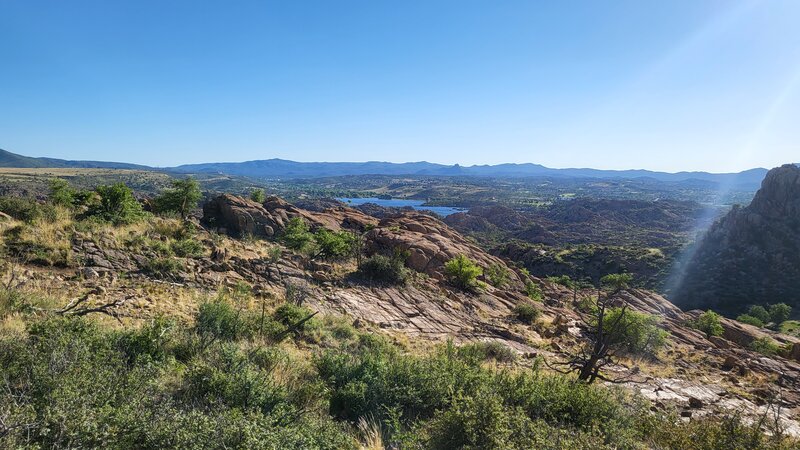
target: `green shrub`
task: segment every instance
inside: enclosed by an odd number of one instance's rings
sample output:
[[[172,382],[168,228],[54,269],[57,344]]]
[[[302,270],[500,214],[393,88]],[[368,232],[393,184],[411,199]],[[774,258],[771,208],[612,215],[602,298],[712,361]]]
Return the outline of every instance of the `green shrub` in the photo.
[[[720,336],[724,333],[724,329],[721,324],[721,316],[713,311],[709,310],[699,315],[697,319],[689,321],[688,325],[705,333],[707,338],[714,336]]]
[[[763,324],[769,323],[771,320],[770,314],[764,306],[758,305],[752,305],[749,309],[747,314],[759,320]]]
[[[346,231],[333,232],[322,228],[313,233],[313,239],[316,245],[316,253],[314,257],[321,257],[325,259],[344,259],[354,255],[355,241],[356,238],[354,234]]]
[[[552,283],[561,285],[570,289],[576,288],[575,282],[567,275],[562,275],[558,276],[551,276],[546,278],[546,280]]]
[[[184,265],[178,260],[170,256],[160,257],[150,258],[144,268],[144,271],[155,277],[167,279],[177,277]]]
[[[784,303],[779,303],[770,306],[769,313],[771,321],[777,326],[779,326],[790,317],[792,308],[788,305]]]
[[[516,305],[512,311],[513,314],[516,320],[529,325],[534,323],[539,317],[541,313],[538,308],[533,305],[529,303],[521,303]]]
[[[68,208],[73,207],[75,202],[75,192],[66,180],[58,178],[56,178],[50,181],[50,192],[49,199],[51,203],[57,205]]]
[[[543,301],[543,293],[541,287],[536,283],[531,280],[526,280],[525,285],[525,292],[528,297],[532,300],[539,302]]]
[[[310,231],[308,224],[301,217],[295,217],[289,220],[281,235],[281,239],[285,245],[291,249],[302,252],[309,252],[313,249],[314,243],[314,236]]]
[[[778,354],[781,350],[780,345],[769,337],[762,337],[754,340],[750,343],[748,347],[749,349],[768,356],[774,356]]]
[[[310,331],[319,327],[319,322],[314,318],[301,322],[312,314],[311,310],[305,307],[296,305],[291,303],[285,303],[276,308],[273,314],[273,318],[279,323],[286,327],[290,327],[299,334]]]
[[[250,195],[250,199],[255,202],[262,204],[264,203],[266,199],[266,195],[264,190],[262,189],[255,189],[251,191]]]
[[[407,282],[409,275],[409,271],[405,266],[404,260],[400,255],[388,256],[377,254],[364,260],[359,267],[358,271],[358,275],[366,280],[394,284],[403,284]]]
[[[604,328],[609,334],[609,343],[613,345],[619,345],[626,351],[633,354],[644,354],[653,355],[659,349],[665,345],[668,333],[658,327],[658,318],[653,315],[616,307],[607,310],[604,319]]]
[[[505,265],[496,263],[490,265],[487,269],[485,274],[486,278],[492,286],[499,288],[503,287],[507,284],[510,277],[510,271]]]
[[[88,217],[94,217],[117,225],[134,223],[145,217],[141,204],[135,198],[132,191],[125,184],[120,182],[110,186],[100,186],[95,189],[100,198],[98,203],[90,207],[85,215]]]
[[[203,256],[205,248],[202,243],[195,239],[191,238],[187,238],[176,241],[173,241],[171,245],[171,249],[177,256],[197,258]]]
[[[760,319],[749,314],[741,314],[735,319],[739,322],[751,325],[758,327],[764,327],[765,323]]]
[[[202,303],[199,307],[195,320],[195,329],[198,334],[220,340],[234,340],[241,336],[246,334],[249,330],[245,322],[242,317],[241,312],[236,310],[230,303],[223,298],[216,298],[216,299]]]
[[[459,356],[467,358],[473,358],[477,361],[481,362],[491,360],[503,363],[510,363],[516,361],[516,354],[513,349],[501,342],[497,341],[490,341],[488,342],[478,342],[465,345],[458,349]]]
[[[44,220],[50,222],[54,221],[57,216],[56,210],[50,205],[45,205],[37,203],[34,199],[22,197],[12,197],[4,196],[0,198],[0,211],[8,215],[17,220],[31,224],[38,220]]]
[[[482,274],[482,269],[465,255],[459,255],[445,263],[445,274],[448,278],[451,284],[459,288],[467,290],[475,289],[478,286],[476,278]]]
[[[202,197],[199,182],[190,176],[184,179],[173,180],[170,188],[154,199],[154,204],[156,212],[161,213],[172,213],[177,214],[184,218],[188,216],[190,212],[196,208],[199,201]]]

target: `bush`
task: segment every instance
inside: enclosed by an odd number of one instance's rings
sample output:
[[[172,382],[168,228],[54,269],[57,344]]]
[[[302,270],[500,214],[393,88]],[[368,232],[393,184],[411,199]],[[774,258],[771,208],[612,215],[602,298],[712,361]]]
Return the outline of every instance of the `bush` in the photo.
[[[790,317],[792,308],[788,305],[784,303],[779,303],[770,306],[769,313],[771,321],[777,326],[779,326]]]
[[[445,274],[453,285],[459,288],[467,290],[475,289],[477,286],[477,277],[482,274],[482,269],[471,260],[464,255],[459,255],[455,258],[450,260],[445,263]]]
[[[758,327],[764,327],[765,323],[760,319],[749,314],[741,314],[735,319],[739,322],[751,325]]]
[[[326,229],[318,229],[314,235],[314,241],[316,245],[316,253],[315,257],[321,257],[327,259],[344,259],[354,254],[356,236],[352,233],[345,231],[332,232]]]
[[[196,208],[199,201],[202,197],[199,182],[190,176],[184,179],[174,180],[170,183],[172,187],[166,190],[160,195],[154,199],[155,210],[160,213],[174,213],[179,214],[182,218],[186,218],[192,210]]]
[[[100,198],[98,203],[90,207],[86,214],[87,217],[94,217],[117,225],[134,223],[142,219],[145,215],[141,205],[133,195],[133,192],[125,184],[120,182],[110,186],[99,186],[96,191]]]
[[[658,318],[652,315],[621,308],[609,308],[606,313],[604,319],[604,328],[610,333],[609,343],[613,345],[619,345],[626,351],[633,354],[645,354],[652,355],[659,349],[665,345],[668,333],[658,327]]]
[[[192,238],[187,238],[176,241],[173,241],[171,245],[172,250],[178,257],[191,257],[195,258],[200,257],[203,255],[205,249],[202,243]]]
[[[764,306],[758,305],[752,305],[749,309],[747,315],[751,316],[761,321],[762,325],[770,322],[771,320],[770,314]]]
[[[489,283],[493,286],[499,288],[505,286],[508,282],[510,275],[510,271],[505,265],[496,263],[490,265],[487,269],[485,276]]]
[[[526,324],[533,324],[539,317],[541,313],[534,305],[527,303],[521,303],[516,305],[512,311],[515,318],[519,321]]]
[[[262,204],[264,203],[266,199],[266,195],[264,190],[262,189],[255,189],[251,191],[250,195],[250,199],[255,202]]]
[[[503,363],[510,363],[516,361],[516,354],[513,349],[501,342],[497,341],[492,341],[488,342],[480,342],[464,345],[458,349],[459,356],[467,358],[472,358],[479,362],[491,360]]]
[[[399,255],[395,255],[391,257],[383,255],[376,254],[363,261],[359,267],[358,271],[358,275],[367,280],[387,283],[392,284],[403,284],[407,282],[409,275],[409,271],[405,266],[403,258]]]
[[[4,196],[0,198],[0,211],[8,215],[17,220],[31,224],[38,220],[45,220],[51,222],[55,220],[57,216],[56,210],[51,206],[38,204],[34,199],[21,197],[10,197]]]
[[[689,321],[688,325],[705,333],[707,338],[714,336],[722,336],[724,329],[721,324],[721,316],[713,311],[709,310],[700,315],[697,319]]]
[[[570,289],[575,288],[576,284],[568,275],[561,275],[559,276],[551,276],[546,278],[548,282],[561,285]]]
[[[309,252],[313,248],[314,242],[314,236],[310,231],[308,224],[301,217],[294,217],[288,221],[288,222],[282,233],[281,238],[285,245],[291,249],[302,252]]]
[[[231,304],[221,297],[213,300],[202,303],[199,308],[195,320],[195,328],[198,334],[221,340],[235,340],[241,334],[245,333],[247,329],[239,311],[236,311]]]
[[[756,339],[750,343],[748,347],[749,349],[768,356],[774,356],[778,354],[781,350],[780,345],[769,337],[762,337]]]
[[[539,302],[543,301],[543,293],[541,287],[536,283],[531,280],[527,280],[525,283],[525,292],[528,297],[532,300]]]
[[[175,278],[180,272],[183,267],[182,263],[173,257],[169,256],[157,257],[149,259],[144,269],[147,272],[153,276],[160,278]]]
[[[67,181],[59,178],[56,178],[50,181],[50,194],[49,199],[52,204],[68,208],[72,208],[74,206],[76,193],[70,186]]]

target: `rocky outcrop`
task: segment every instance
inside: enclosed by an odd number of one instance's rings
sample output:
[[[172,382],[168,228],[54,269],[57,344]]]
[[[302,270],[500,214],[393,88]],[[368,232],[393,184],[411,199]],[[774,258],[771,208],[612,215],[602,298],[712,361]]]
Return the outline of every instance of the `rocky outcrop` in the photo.
[[[436,279],[444,279],[444,264],[459,255],[464,255],[485,268],[493,264],[506,265],[502,260],[485,252],[439,220],[421,213],[406,213],[381,220],[376,228],[367,233],[366,238],[368,253],[387,253],[399,250],[409,253],[405,263],[414,270],[425,273]],[[510,282],[519,284],[519,277],[512,271]]]
[[[725,216],[713,225],[689,252],[686,264],[678,269],[670,284],[671,299],[683,308],[711,308],[734,315],[749,305],[784,302],[800,308],[800,168],[793,165],[784,165],[769,172],[750,205],[744,208],[735,207]]]
[[[206,225],[220,230],[234,236],[250,235],[260,237],[270,237],[281,231],[292,218],[299,217],[303,219],[313,227],[322,227],[332,230],[337,231],[343,228],[350,229],[363,229],[370,225],[377,225],[377,219],[353,209],[340,206],[327,209],[322,212],[314,212],[301,209],[275,196],[268,197],[263,204],[230,194],[223,194],[207,202],[203,207],[203,221]]]

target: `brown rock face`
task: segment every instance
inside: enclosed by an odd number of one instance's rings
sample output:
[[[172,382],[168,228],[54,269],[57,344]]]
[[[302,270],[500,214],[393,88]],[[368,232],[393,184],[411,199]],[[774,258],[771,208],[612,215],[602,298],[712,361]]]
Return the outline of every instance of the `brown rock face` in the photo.
[[[730,314],[740,313],[750,305],[784,302],[796,308],[800,306],[800,168],[794,165],[785,165],[769,171],[750,205],[744,208],[735,207],[724,217],[714,224],[691,251],[689,260],[670,284],[671,299],[684,309],[699,308],[706,309],[710,308]]]
[[[295,217],[301,217],[313,227],[322,227],[332,230],[337,231],[343,228],[350,229],[363,229],[368,225],[373,225],[377,223],[376,219],[351,208],[339,207],[328,209],[323,212],[313,212],[300,209],[278,197],[272,196],[267,198],[263,204],[230,194],[223,194],[207,202],[203,207],[203,222],[207,225],[221,229],[234,236],[251,235],[261,237],[270,237],[284,229],[289,220]]]
[[[468,241],[461,235],[440,221],[428,215],[413,212],[382,219],[376,229],[372,230],[366,235],[368,252],[389,252],[395,249],[403,250],[409,253],[406,263],[411,268],[429,275],[437,279],[442,279],[444,264],[459,255],[465,255],[484,268],[494,264],[504,264],[499,258],[489,255]],[[518,277],[512,271],[510,282],[519,283]]]

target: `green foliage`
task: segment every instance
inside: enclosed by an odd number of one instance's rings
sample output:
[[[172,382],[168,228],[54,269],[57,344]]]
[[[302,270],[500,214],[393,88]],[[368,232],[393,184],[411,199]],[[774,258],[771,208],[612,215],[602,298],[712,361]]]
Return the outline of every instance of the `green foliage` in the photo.
[[[144,268],[145,271],[155,277],[166,279],[175,278],[180,272],[184,265],[178,260],[170,256],[164,256],[162,257],[158,257],[150,258]]]
[[[540,286],[536,283],[531,280],[526,280],[525,285],[525,294],[532,300],[539,302],[543,301],[543,292]]]
[[[559,276],[551,276],[546,278],[549,282],[561,285],[570,289],[575,288],[576,284],[568,275],[561,275]]]
[[[56,211],[52,206],[39,204],[34,199],[22,197],[1,196],[0,199],[0,211],[8,215],[17,220],[31,224],[39,220],[43,220],[51,222],[55,220],[56,216]]]
[[[748,345],[749,349],[768,356],[774,356],[778,354],[781,350],[780,345],[769,337],[762,337],[754,340]]]
[[[369,281],[386,283],[399,285],[406,283],[409,277],[409,270],[405,267],[404,258],[399,255],[388,256],[376,254],[362,261],[358,271],[358,275],[363,278]]]
[[[770,314],[767,309],[763,306],[759,305],[751,305],[748,311],[748,315],[754,317],[763,323],[762,325],[770,322],[771,318]]]
[[[697,319],[689,321],[688,325],[705,333],[707,338],[714,336],[722,336],[724,329],[721,324],[721,316],[713,311],[709,310],[699,315]]]
[[[166,190],[160,195],[154,199],[155,210],[160,213],[177,213],[183,218],[187,217],[192,210],[196,208],[199,201],[202,197],[202,193],[200,189],[200,185],[198,181],[191,177],[183,179],[173,180],[171,184],[171,188]]]
[[[735,319],[739,322],[751,325],[758,327],[764,327],[765,323],[759,318],[749,314],[741,314]]]
[[[617,307],[608,309],[604,317],[604,328],[609,334],[609,344],[618,345],[626,351],[633,354],[643,354],[654,355],[656,351],[665,345],[668,333],[658,327],[658,317],[651,315]]]
[[[507,284],[510,277],[510,270],[504,265],[495,263],[490,265],[487,269],[485,274],[486,278],[492,286],[498,288],[502,288]]]
[[[620,291],[628,288],[632,281],[632,275],[625,273],[619,274],[609,274],[602,277],[600,281],[603,288],[612,292]]]
[[[482,274],[482,269],[465,255],[459,255],[445,263],[445,274],[448,278],[451,284],[459,288],[467,290],[471,290],[477,288],[477,277]]]
[[[788,305],[784,303],[779,303],[770,306],[769,311],[770,318],[773,323],[779,326],[790,317],[792,308]]]
[[[478,342],[464,345],[458,348],[458,355],[468,360],[472,360],[480,362],[491,360],[503,363],[510,363],[516,361],[516,354],[513,349],[501,342],[497,341],[491,341],[487,342]]]
[[[317,252],[315,257],[321,257],[325,259],[344,259],[353,255],[355,250],[356,236],[352,233],[345,231],[334,232],[321,228],[316,231],[313,236]]]
[[[76,193],[70,186],[66,180],[60,178],[56,178],[50,181],[50,192],[49,199],[52,204],[70,208],[74,205],[76,198]]]
[[[294,217],[289,220],[285,227],[281,236],[281,239],[284,244],[291,249],[302,252],[309,252],[312,250],[314,243],[314,236],[310,231],[308,224],[301,217]]]
[[[234,340],[241,334],[245,333],[248,330],[241,316],[241,312],[236,310],[225,298],[217,298],[216,299],[202,303],[199,308],[196,318],[195,325],[196,330],[199,335],[221,340]]]
[[[512,311],[513,314],[516,320],[526,324],[533,324],[539,317],[541,313],[538,308],[533,305],[529,303],[521,303],[516,305]]]
[[[134,223],[142,219],[145,215],[140,204],[134,196],[132,191],[123,183],[118,183],[111,185],[100,186],[95,189],[100,198],[98,203],[90,207],[86,214],[87,217],[92,217],[112,223],[116,225]]]
[[[250,199],[253,201],[261,204],[265,202],[266,198],[265,190],[261,189],[255,189],[251,191],[250,195]]]
[[[171,242],[171,248],[175,255],[182,257],[191,257],[196,258],[202,256],[205,250],[203,244],[197,240],[192,238],[185,238]]]
[[[386,448],[551,449],[573,448],[599,450],[653,448],[678,450],[732,448],[782,450],[797,448],[797,442],[781,436],[763,434],[757,425],[747,425],[736,417],[705,417],[686,423],[665,414],[649,412],[646,404],[616,389],[576,382],[571,378],[525,370],[484,366],[487,360],[510,362],[514,353],[501,343],[475,343],[458,348],[450,344],[423,355],[404,354],[381,335],[360,334],[351,328],[340,332],[341,323],[324,321],[335,341],[318,350],[309,365],[304,354],[294,357],[288,342],[277,346],[253,339],[251,313],[234,308],[226,297],[240,295],[234,291],[202,305],[192,327],[160,316],[138,328],[110,329],[86,318],[32,317],[25,334],[0,335],[0,401],[3,424],[0,448],[27,448],[202,449],[206,448],[263,449],[359,449],[352,425],[363,417],[372,417],[382,429]],[[269,319],[289,323],[309,312],[290,304]]]

